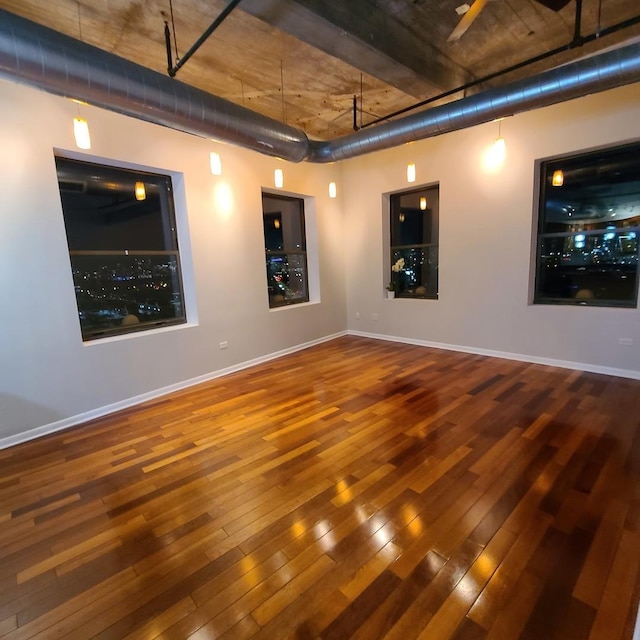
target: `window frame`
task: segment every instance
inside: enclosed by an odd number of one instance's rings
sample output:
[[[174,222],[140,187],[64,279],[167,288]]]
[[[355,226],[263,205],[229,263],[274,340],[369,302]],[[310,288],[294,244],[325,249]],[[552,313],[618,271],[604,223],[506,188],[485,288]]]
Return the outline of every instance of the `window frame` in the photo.
[[[556,169],[580,170],[576,166],[582,161],[584,167],[599,159],[603,162],[625,153],[637,153],[640,158],[640,142],[627,143],[552,157],[536,161],[537,196],[536,200],[532,265],[533,273],[531,303],[543,305],[586,306],[609,308],[628,308],[633,309],[638,307],[640,280],[640,222],[629,226],[612,224],[621,220],[609,220],[612,226],[593,228],[587,228],[591,225],[606,224],[606,221],[594,219],[592,223],[576,220],[574,227],[564,231],[551,231],[545,230],[546,225],[551,223],[546,212],[548,196],[555,189],[562,189],[566,182],[561,187],[551,186],[551,177]],[[580,288],[579,283],[571,287],[577,290],[573,297],[553,296],[543,290],[545,279],[543,273],[545,266],[545,241],[563,238],[562,260],[566,251],[580,249],[591,243],[595,247],[590,253],[597,251],[596,238],[602,236],[601,244],[607,240],[606,236],[614,233],[614,238],[630,233],[635,234],[636,241],[635,268],[624,270],[634,274],[635,284],[632,297],[628,299],[621,299],[597,297],[590,288]],[[604,262],[600,271],[605,272],[605,267],[614,265],[614,262]],[[588,275],[587,264],[581,269]],[[640,160],[637,165],[640,172]]]
[[[122,164],[113,161],[103,162],[98,158],[68,154],[55,150],[54,157],[65,230],[79,323],[83,342],[88,343],[98,340],[136,333],[143,333],[150,330],[187,324],[187,313],[185,297],[184,272],[180,247],[173,177],[169,171],[164,172]],[[69,222],[65,214],[64,197],[61,188],[60,170],[58,161],[79,165],[85,170],[95,168],[96,172],[105,171],[118,174],[136,182],[135,177],[149,186],[161,184],[165,192],[158,196],[163,238],[169,237],[170,248],[161,250],[155,249],[72,249],[70,243]],[[84,327],[81,318],[82,309],[78,295],[78,285],[75,278],[77,269],[72,258],[97,257],[111,258],[123,257],[127,259],[142,256],[153,258],[165,256],[171,259],[175,269],[172,279],[176,283],[171,288],[172,296],[178,295],[177,303],[169,302],[173,308],[179,307],[180,312],[171,317],[157,318],[147,320],[141,319],[134,323],[129,324],[125,322],[118,325],[88,329]]]
[[[276,309],[310,302],[310,280],[308,246],[306,218],[305,197],[276,193],[262,189],[261,196],[264,246],[265,250],[265,263],[269,309]],[[300,238],[303,245],[299,248],[288,248],[283,245],[282,250],[270,250],[267,246],[266,225],[268,216],[272,216],[275,212],[265,212],[264,198],[298,204],[298,208],[300,231]],[[294,256],[301,258],[304,272],[304,281],[305,295],[300,297],[287,299],[286,297],[276,300],[277,296],[282,294],[270,295],[269,257],[283,257]]]
[[[435,267],[433,267],[435,282],[431,288],[422,284],[415,288],[424,287],[426,291],[418,293],[396,286],[394,298],[438,300],[439,296],[439,266],[440,186],[438,182],[389,193],[389,217],[388,224],[389,236],[389,262],[387,283],[397,283],[400,276],[396,276],[392,268],[403,252],[410,250],[426,251],[435,255]],[[423,194],[427,197],[434,197],[436,206],[426,210],[430,211],[433,217],[431,221],[431,243],[401,244],[394,245],[394,216],[401,213],[400,197],[415,195],[419,198]],[[406,267],[400,271],[406,271]]]

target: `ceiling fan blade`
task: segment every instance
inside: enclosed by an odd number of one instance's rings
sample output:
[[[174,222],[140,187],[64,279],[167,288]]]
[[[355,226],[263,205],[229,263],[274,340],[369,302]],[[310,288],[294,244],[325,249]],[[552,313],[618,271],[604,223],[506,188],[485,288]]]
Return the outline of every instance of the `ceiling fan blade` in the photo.
[[[464,15],[448,38],[447,42],[458,41],[468,29],[478,16],[487,3],[488,0],[475,0],[469,9]]]
[[[572,0],[537,0],[538,3],[554,11],[559,11],[567,5]]]

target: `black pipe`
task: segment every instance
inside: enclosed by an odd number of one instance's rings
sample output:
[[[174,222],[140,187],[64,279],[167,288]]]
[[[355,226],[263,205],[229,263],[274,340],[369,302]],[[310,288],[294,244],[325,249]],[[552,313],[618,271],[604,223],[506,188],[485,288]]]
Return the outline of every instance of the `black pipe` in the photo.
[[[571,42],[572,46],[578,46],[582,44],[581,31],[582,4],[582,0],[577,0],[576,4],[576,8],[574,30],[574,35],[572,43]]]
[[[636,16],[605,29],[580,38],[578,43],[571,42],[565,45],[526,60],[499,71],[487,75],[445,92],[438,95],[378,118],[368,123],[361,124],[360,130],[386,121],[457,93],[517,70],[559,54],[600,38],[640,23],[640,16]]]
[[[355,95],[353,97],[353,130],[357,132],[359,128],[357,124],[357,99]]]
[[[242,0],[231,0],[225,8],[194,44],[176,64],[176,65],[168,70],[169,76],[174,77],[178,71],[198,49],[241,1]]]
[[[173,67],[171,45],[171,39],[169,26],[167,21],[165,21],[165,26],[164,31],[166,47],[167,57],[167,70],[170,75]]]

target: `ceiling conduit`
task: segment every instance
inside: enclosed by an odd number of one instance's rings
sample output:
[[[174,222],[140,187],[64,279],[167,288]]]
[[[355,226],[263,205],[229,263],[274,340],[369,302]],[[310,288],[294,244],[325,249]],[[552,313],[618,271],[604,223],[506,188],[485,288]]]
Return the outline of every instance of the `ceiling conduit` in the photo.
[[[469,127],[493,120],[640,81],[640,42],[589,57],[498,88],[493,89],[387,123],[377,126],[371,131],[361,131],[325,143],[311,142],[309,160],[317,162],[327,162],[336,161]]]
[[[171,78],[0,9],[0,76],[22,82],[54,94],[83,101],[92,105],[196,135],[232,143],[270,155],[296,162],[306,159],[308,138],[305,133]]]
[[[290,161],[332,162],[465,128],[506,116],[640,81],[640,43],[635,43],[571,63],[535,76],[330,141],[310,141],[304,132],[64,35],[0,9],[0,76],[31,85],[54,94],[76,99],[129,116],[197,135],[227,142]]]

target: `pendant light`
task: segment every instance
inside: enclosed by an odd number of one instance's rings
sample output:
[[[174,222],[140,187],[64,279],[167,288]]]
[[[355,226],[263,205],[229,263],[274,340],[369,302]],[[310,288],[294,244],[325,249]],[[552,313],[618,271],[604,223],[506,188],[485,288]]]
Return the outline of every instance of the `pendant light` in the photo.
[[[501,134],[501,126],[502,118],[495,121],[493,121],[498,123],[498,136],[493,140],[492,144],[488,146],[483,156],[482,163],[486,171],[490,173],[496,173],[500,171],[504,164],[506,153],[506,145],[505,140]]]
[[[562,170],[555,170],[552,177],[552,186],[557,187],[562,186],[564,182],[564,175]]]
[[[87,120],[78,116],[73,119],[73,124],[75,141],[78,148],[86,150],[91,148],[90,134]]]
[[[215,152],[210,152],[210,166],[211,174],[217,176],[222,175],[222,171],[221,158],[219,153]]]
[[[424,197],[420,197],[419,203],[419,207],[421,211],[425,211],[427,208],[427,202],[426,197],[422,196]]]
[[[146,191],[144,183],[140,181],[135,183],[135,187],[134,191],[136,200],[140,201],[144,201],[146,198]]]
[[[496,164],[502,164],[504,160],[506,152],[506,147],[504,138],[501,135],[501,123],[503,118],[498,119],[498,136],[495,140],[493,144],[492,154],[494,160]]]
[[[496,164],[496,165],[501,164],[504,160],[506,152],[506,146],[505,141],[503,137],[500,136],[493,141],[492,156]]]

